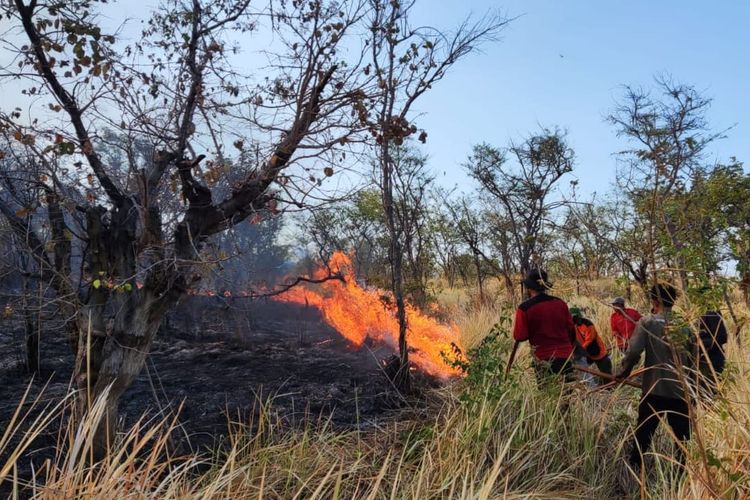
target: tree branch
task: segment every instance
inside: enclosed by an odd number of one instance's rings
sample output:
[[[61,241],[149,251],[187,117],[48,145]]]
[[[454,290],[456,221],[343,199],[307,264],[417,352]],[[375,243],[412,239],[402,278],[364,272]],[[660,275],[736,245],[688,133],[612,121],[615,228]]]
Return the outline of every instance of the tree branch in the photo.
[[[64,88],[51,68],[50,64],[43,47],[42,38],[33,21],[33,13],[35,2],[31,2],[28,7],[24,5],[22,0],[13,0],[19,12],[24,29],[31,43],[37,63],[37,69],[55,96],[69,115],[82,151],[98,180],[113,203],[118,204],[123,200],[124,196],[106,172],[101,160],[94,150],[93,144],[82,119],[82,112],[72,95]]]

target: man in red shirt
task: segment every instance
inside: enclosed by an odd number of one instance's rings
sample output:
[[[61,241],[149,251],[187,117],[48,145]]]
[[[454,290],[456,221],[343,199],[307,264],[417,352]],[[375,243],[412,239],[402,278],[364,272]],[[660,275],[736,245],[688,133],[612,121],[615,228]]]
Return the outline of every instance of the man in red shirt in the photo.
[[[519,305],[516,313],[513,334],[515,340],[519,342],[528,340],[531,345],[535,360],[534,364],[538,381],[542,382],[549,374],[563,374],[566,380],[572,380],[572,367],[571,360],[576,336],[574,323],[566,303],[562,300],[546,293],[552,286],[545,271],[538,269],[529,272],[523,282],[529,294],[530,298]]]
[[[613,312],[610,318],[610,323],[612,334],[614,338],[616,347],[624,354],[627,350],[630,339],[635,329],[637,323],[641,317],[640,313],[634,309],[625,307],[625,299],[622,297],[617,297],[612,302]]]

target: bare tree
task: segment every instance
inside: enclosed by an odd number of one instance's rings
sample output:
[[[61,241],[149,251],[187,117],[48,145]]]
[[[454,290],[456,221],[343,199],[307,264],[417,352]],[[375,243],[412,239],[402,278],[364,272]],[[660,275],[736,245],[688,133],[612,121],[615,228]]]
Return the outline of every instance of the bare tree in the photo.
[[[366,124],[376,143],[375,153],[380,169],[380,181],[387,228],[390,241],[389,255],[392,279],[391,287],[394,294],[399,325],[399,366],[396,377],[396,385],[404,390],[410,387],[407,339],[407,321],[405,311],[403,283],[403,264],[404,228],[400,226],[396,216],[394,197],[397,166],[394,159],[394,147],[401,145],[406,138],[419,132],[419,138],[423,143],[427,134],[413,123],[413,104],[446,75],[448,70],[460,59],[475,50],[479,44],[494,39],[510,20],[496,15],[488,15],[476,23],[463,22],[451,36],[428,27],[414,28],[408,20],[415,1],[385,0],[369,0],[372,16],[368,21],[370,28],[370,55],[365,71],[374,73],[378,88],[361,112],[362,121]]]
[[[484,143],[475,147],[465,166],[470,176],[478,181],[485,194],[503,213],[498,215],[509,224],[513,242],[512,246],[520,273],[525,274],[534,266],[541,265],[542,244],[545,236],[544,230],[548,217],[553,210],[564,205],[564,201],[552,199],[559,180],[573,169],[573,151],[566,143],[564,134],[556,130],[543,129],[541,134],[531,136],[520,143],[511,143],[506,152]],[[508,155],[515,160],[515,168],[508,165]]]
[[[691,174],[700,168],[705,148],[723,134],[709,132],[705,116],[711,101],[701,96],[693,87],[674,83],[668,78],[656,78],[656,88],[660,97],[655,97],[644,89],[627,86],[621,101],[607,119],[616,128],[617,134],[630,140],[634,147],[622,153],[626,163],[618,178],[619,185],[629,196],[632,204],[646,222],[645,233],[641,236],[645,255],[653,257],[649,263],[654,281],[658,270],[665,267],[670,274],[674,272],[679,278],[683,290],[687,290],[689,277],[686,253],[689,249],[686,245],[674,216],[667,208],[668,201],[674,196],[686,192]]]
[[[427,192],[435,179],[426,169],[427,158],[421,154],[415,147],[407,141],[401,146],[393,148],[394,175],[393,179],[394,195],[394,217],[403,234],[403,249],[406,275],[405,280],[407,295],[416,306],[423,307],[427,304],[427,287],[431,272],[431,251],[427,234],[429,221]]]
[[[447,190],[438,187],[430,192],[430,217],[429,236],[434,254],[435,265],[439,268],[440,273],[452,289],[455,285],[458,273],[458,256],[461,245],[461,240],[453,222],[453,218],[446,202],[451,196]]]
[[[0,116],[0,131],[6,139],[2,153],[20,165],[37,164],[41,173],[28,182],[44,193],[39,202],[46,214],[45,232],[19,215],[12,198],[0,196],[0,210],[31,251],[43,277],[52,283],[77,351],[76,370],[82,412],[97,396],[106,395],[106,416],[95,439],[98,450],[103,451],[113,436],[119,398],[140,372],[163,315],[201,277],[194,266],[203,260],[206,239],[258,213],[277,210],[283,201],[303,202],[318,184],[318,179],[332,174],[337,151],[357,129],[350,118],[351,104],[361,96],[358,60],[344,65],[337,50],[363,15],[363,5],[355,2],[343,6],[330,2],[287,2],[267,11],[254,11],[248,0],[170,1],[149,20],[137,45],[120,49],[115,38],[97,24],[95,0],[51,1],[17,0],[3,3],[0,11],[14,34],[5,40],[4,50],[15,52],[14,68],[4,68],[4,74],[28,82],[23,92],[37,100],[28,117],[19,110],[5,110]],[[240,36],[250,36],[264,21],[277,43],[264,66],[269,78],[253,81],[231,62]],[[255,147],[258,160],[221,200],[214,197],[215,178],[228,166],[226,147],[230,143],[238,150]],[[109,163],[101,148],[105,128],[126,139],[122,164]],[[328,161],[321,174],[292,175],[295,163],[309,169],[324,153]],[[151,155],[133,154],[136,139],[151,144]],[[79,271],[70,262],[77,247],[83,257]],[[11,43],[18,37],[26,39],[19,48]]]

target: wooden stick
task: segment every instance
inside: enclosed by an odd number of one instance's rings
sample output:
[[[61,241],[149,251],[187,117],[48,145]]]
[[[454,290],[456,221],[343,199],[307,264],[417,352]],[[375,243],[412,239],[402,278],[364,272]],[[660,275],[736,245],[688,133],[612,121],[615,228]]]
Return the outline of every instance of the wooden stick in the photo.
[[[598,385],[587,392],[587,394],[592,394],[596,392],[611,388],[612,387],[616,385],[617,385],[617,381],[610,381],[605,384],[599,385]]]
[[[612,375],[596,370],[584,367],[574,365],[573,368],[576,370],[592,374],[611,381],[631,386],[637,388],[641,388],[641,385],[637,384],[637,383],[627,379],[618,380]],[[639,372],[629,376],[636,376]]]
[[[589,390],[587,394],[592,394],[599,391],[606,389],[611,388],[621,382],[617,380],[613,380],[605,384],[597,385],[594,389]],[[646,371],[644,367],[631,373],[627,378],[629,379],[639,375]]]
[[[505,373],[505,379],[507,379],[509,375],[510,370],[514,362],[517,351],[520,343],[519,341],[515,341],[514,345],[509,358]]]

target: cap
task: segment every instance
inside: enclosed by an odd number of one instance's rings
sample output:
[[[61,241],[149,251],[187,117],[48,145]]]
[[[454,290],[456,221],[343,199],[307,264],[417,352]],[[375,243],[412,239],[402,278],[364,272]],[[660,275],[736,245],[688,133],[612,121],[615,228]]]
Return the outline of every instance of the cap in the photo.
[[[611,305],[616,306],[624,307],[625,305],[625,299],[622,297],[616,297],[611,303]]]
[[[552,283],[548,281],[548,276],[545,270],[539,269],[533,269],[527,273],[526,278],[522,281],[523,285],[530,289],[541,292],[552,287]]]

